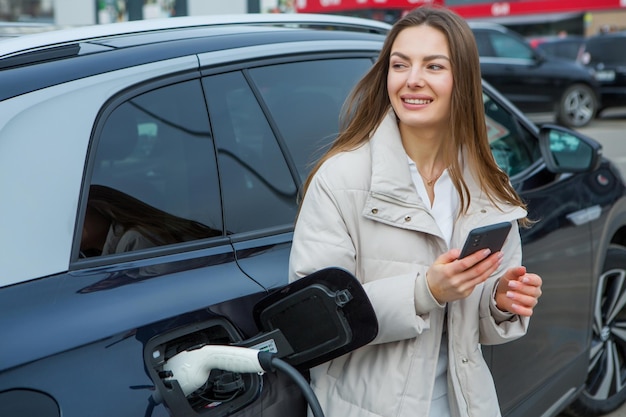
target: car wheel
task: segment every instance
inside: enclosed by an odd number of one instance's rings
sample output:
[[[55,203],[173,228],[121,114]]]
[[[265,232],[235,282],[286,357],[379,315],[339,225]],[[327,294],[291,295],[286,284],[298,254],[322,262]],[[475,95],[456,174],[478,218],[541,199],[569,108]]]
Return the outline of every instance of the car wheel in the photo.
[[[583,390],[575,402],[566,410],[569,415],[579,417],[597,416],[604,415],[619,408],[626,400],[626,247],[619,245],[611,245],[608,250],[602,273],[598,281],[592,327],[592,337],[587,379]]]
[[[566,89],[561,98],[559,104],[557,111],[557,122],[568,127],[576,128],[585,126],[594,118],[597,110],[597,101],[593,90],[588,86],[584,84],[574,84]]]

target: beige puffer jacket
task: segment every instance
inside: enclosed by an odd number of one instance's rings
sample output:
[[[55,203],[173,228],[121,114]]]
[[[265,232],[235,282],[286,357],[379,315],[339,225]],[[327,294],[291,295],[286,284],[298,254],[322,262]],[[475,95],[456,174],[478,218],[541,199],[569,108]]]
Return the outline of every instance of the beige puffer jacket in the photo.
[[[304,199],[295,230],[290,262],[290,279],[294,280],[324,267],[337,266],[352,272],[362,283],[374,307],[379,323],[379,334],[371,344],[311,370],[312,384],[327,417],[411,417],[428,416],[444,318],[444,308],[433,298],[426,284],[425,272],[438,256],[448,250],[437,225],[415,190],[395,119],[390,112],[367,144],[354,151],[340,154],[327,161],[316,174]],[[503,249],[504,258],[500,269],[484,284],[476,288],[467,299],[449,303],[447,317],[448,339],[448,390],[453,416],[492,417],[501,415],[492,378],[481,352],[480,344],[498,344],[513,340],[525,334],[529,319],[502,313],[496,308],[492,296],[498,277],[508,268],[521,264],[521,244],[516,220],[525,216],[526,212],[517,206],[499,210],[483,195],[467,169],[464,177],[471,191],[471,205],[468,213],[454,227],[451,245],[459,249],[471,228],[503,221],[512,221],[513,227]]]

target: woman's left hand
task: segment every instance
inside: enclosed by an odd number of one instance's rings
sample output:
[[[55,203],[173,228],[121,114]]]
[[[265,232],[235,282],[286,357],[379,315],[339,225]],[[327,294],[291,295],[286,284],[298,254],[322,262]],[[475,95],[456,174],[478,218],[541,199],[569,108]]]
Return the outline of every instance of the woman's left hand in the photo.
[[[496,304],[499,309],[523,316],[531,316],[541,294],[542,279],[538,275],[526,272],[526,268],[522,266],[508,269],[498,282],[495,298]]]

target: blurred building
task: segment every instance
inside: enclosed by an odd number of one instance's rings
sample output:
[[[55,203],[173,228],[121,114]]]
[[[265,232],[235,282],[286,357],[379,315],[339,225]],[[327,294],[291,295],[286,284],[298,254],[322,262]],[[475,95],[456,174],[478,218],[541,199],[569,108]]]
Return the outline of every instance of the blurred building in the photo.
[[[571,34],[590,35],[598,32],[603,28],[609,27],[618,30],[626,30],[626,0],[522,0],[500,1],[478,0],[295,0],[297,12],[344,14],[372,18],[392,23],[409,10],[425,3],[442,4],[454,10],[462,16],[469,20],[495,21],[509,27],[526,36],[546,35],[566,32]]]
[[[409,10],[425,3],[443,4],[469,20],[488,20],[503,24],[526,36],[548,35],[560,33],[589,35],[608,30],[626,30],[626,0],[512,0],[508,1],[470,0],[0,0],[0,21],[38,22],[53,23],[60,25],[80,25],[176,16],[237,13],[268,12],[288,13],[288,12],[341,14],[371,18],[392,23]]]
[[[85,25],[89,24],[176,16],[237,13],[260,12],[260,0],[0,0],[0,21],[36,22],[41,23],[54,23],[58,25]]]

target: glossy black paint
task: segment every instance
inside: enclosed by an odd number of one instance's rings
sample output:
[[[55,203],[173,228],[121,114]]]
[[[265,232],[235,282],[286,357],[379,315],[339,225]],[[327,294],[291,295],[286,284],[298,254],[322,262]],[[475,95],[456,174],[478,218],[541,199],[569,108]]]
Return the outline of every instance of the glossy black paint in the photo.
[[[617,107],[626,105],[626,57],[624,53],[624,48],[626,48],[626,32],[616,32],[614,33],[600,34],[588,38],[585,43],[584,53],[589,61],[585,63],[587,67],[594,71],[598,80],[602,97],[602,108]]]
[[[591,87],[597,94],[598,84],[587,69],[573,61],[561,58],[533,49],[523,37],[515,32],[502,27],[497,28],[477,26],[472,28],[478,44],[481,61],[481,71],[483,78],[511,101],[521,110],[525,112],[553,112],[557,108],[565,90],[569,86],[576,84],[582,84]],[[495,50],[494,45],[507,38],[516,41],[509,55],[501,55],[502,51]],[[503,38],[498,40],[492,39],[494,37]]]

